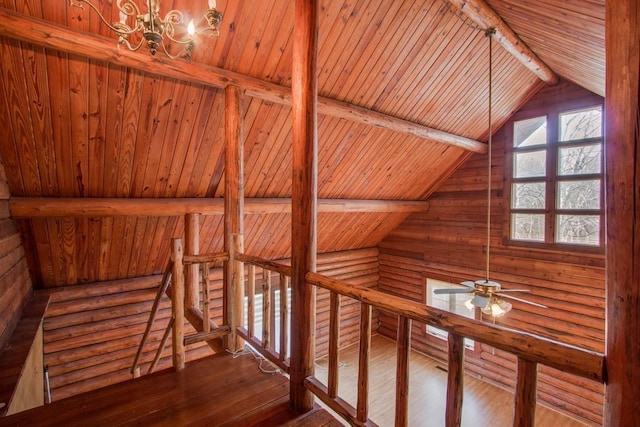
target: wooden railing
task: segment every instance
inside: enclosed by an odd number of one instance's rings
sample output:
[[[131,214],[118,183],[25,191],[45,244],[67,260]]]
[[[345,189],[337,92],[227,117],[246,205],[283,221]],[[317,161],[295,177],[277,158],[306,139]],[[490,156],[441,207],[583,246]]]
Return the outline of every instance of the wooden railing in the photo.
[[[220,253],[197,255],[184,255],[182,251],[182,244],[180,239],[173,239],[171,258],[166,267],[152,307],[146,327],[132,365],[131,372],[134,377],[140,377],[140,358],[159,309],[162,297],[165,293],[172,300],[172,315],[166,327],[153,360],[148,369],[147,374],[152,373],[159,362],[171,332],[173,336],[172,350],[174,367],[179,370],[183,368],[185,363],[185,346],[196,342],[207,341],[214,350],[221,351],[224,347],[216,339],[229,335],[231,329],[227,320],[220,327],[211,319],[209,271],[212,264],[228,261],[229,255],[224,252]],[[201,306],[191,306],[185,303],[185,287],[189,288],[192,294],[198,295],[202,294]],[[184,319],[189,321],[197,333],[184,336]],[[190,265],[197,265],[197,274],[193,276],[184,274],[184,267]]]
[[[306,377],[304,386],[353,426],[375,426],[369,418],[368,395],[372,308],[382,309],[398,316],[395,426],[406,426],[408,421],[409,383],[409,355],[411,347],[411,322],[416,321],[448,331],[448,376],[446,402],[446,426],[460,426],[462,410],[464,364],[464,339],[469,338],[515,355],[518,361],[515,391],[514,427],[534,426],[536,400],[537,364],[541,363],[559,370],[603,383],[605,379],[603,355],[549,340],[544,338],[464,317],[379,291],[355,287],[347,283],[315,273],[308,273],[306,279],[308,284],[329,290],[330,294],[328,374],[326,386],[313,376]],[[165,271],[148,324],[132,368],[134,375],[138,370],[139,358],[148,335],[162,294],[167,293],[172,299],[173,315],[149,372],[156,365],[168,337],[169,330],[173,330],[174,342],[174,365],[184,360],[184,345],[198,340],[209,340],[230,334],[230,323],[218,327],[209,317],[209,286],[208,279],[209,263],[229,260],[228,253],[182,256],[179,239],[172,250],[172,260]],[[234,328],[238,335],[271,362],[285,372],[290,373],[290,362],[288,356],[289,343],[290,309],[288,295],[292,267],[242,253],[235,253],[234,262],[247,264],[248,273],[246,277],[247,316],[245,325]],[[360,328],[357,402],[355,408],[339,396],[338,357],[338,346],[340,330],[340,295],[360,301]],[[184,274],[181,267],[196,263],[204,268],[202,310],[184,306]],[[183,323],[186,317],[198,332],[186,338],[175,326]],[[261,314],[256,312],[256,298],[258,294],[262,299]],[[256,319],[261,315],[262,333],[256,334]],[[276,299],[277,290],[279,307],[276,313]],[[263,287],[256,294],[258,283]],[[257,275],[262,269],[262,279]],[[198,286],[192,282],[186,286]],[[274,276],[279,279],[276,285]]]
[[[330,339],[327,387],[312,375],[304,383],[315,395],[352,425],[375,425],[368,417],[368,395],[369,361],[372,306],[398,315],[396,394],[395,426],[406,426],[408,410],[409,361],[411,322],[415,320],[448,331],[448,355],[449,361],[446,412],[446,426],[460,426],[462,410],[464,338],[470,338],[516,355],[518,360],[515,394],[514,426],[533,426],[535,417],[537,365],[539,363],[586,378],[604,382],[604,355],[551,341],[544,338],[467,318],[375,290],[356,288],[346,283],[315,273],[308,273],[306,277],[309,284],[330,290]],[[360,301],[361,309],[357,404],[355,408],[338,396],[338,337],[340,313],[339,294]]]
[[[237,333],[268,360],[285,372],[289,373],[289,359],[287,355],[289,346],[290,309],[288,295],[292,267],[242,253],[235,253],[235,260],[249,265],[246,283],[247,309],[247,320],[246,327],[241,326],[237,328]],[[262,302],[261,317],[261,326],[262,332],[258,338],[255,333],[256,317],[260,313],[256,313],[256,295],[261,295]],[[262,291],[256,294],[257,274],[257,268],[262,269]],[[276,291],[279,291],[278,308],[276,312]],[[279,279],[276,285],[272,277],[274,273]],[[278,316],[280,322],[275,322]],[[278,341],[276,347],[276,337]]]

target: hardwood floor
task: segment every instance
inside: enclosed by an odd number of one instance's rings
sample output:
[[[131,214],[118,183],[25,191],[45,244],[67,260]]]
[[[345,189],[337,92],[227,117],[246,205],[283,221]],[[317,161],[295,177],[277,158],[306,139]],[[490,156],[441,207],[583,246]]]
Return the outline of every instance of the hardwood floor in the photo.
[[[339,422],[323,409],[318,407],[310,412],[302,415],[293,414],[288,408],[289,380],[284,375],[263,373],[260,369],[258,361],[248,354],[234,358],[230,355],[217,355],[188,363],[184,371],[177,373],[172,370],[166,370],[91,392],[64,399],[45,406],[0,419],[0,426],[167,426],[259,426],[264,427],[287,426],[293,427],[340,426]]]
[[[409,426],[444,426],[447,373],[446,366],[413,351],[410,358],[410,386],[409,391],[410,403]],[[372,346],[370,362],[369,417],[381,427],[394,426],[396,353],[395,341],[377,335],[372,338]],[[486,426],[497,427],[513,425],[513,394],[505,390],[466,374],[463,407],[462,425],[471,427]],[[352,346],[340,352],[339,395],[355,407],[357,392],[358,350],[357,346]],[[536,427],[585,427],[583,423],[576,421],[548,408],[538,405],[536,409]],[[321,359],[316,362],[316,376],[326,384],[327,370],[327,359]]]

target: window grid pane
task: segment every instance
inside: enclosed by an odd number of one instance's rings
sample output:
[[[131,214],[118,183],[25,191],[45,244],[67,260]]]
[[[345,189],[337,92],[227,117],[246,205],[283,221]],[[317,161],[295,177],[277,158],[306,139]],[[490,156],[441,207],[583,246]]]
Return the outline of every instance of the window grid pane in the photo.
[[[539,150],[541,151],[523,152],[518,152],[514,153],[514,159],[513,178],[544,177],[546,174],[546,150]]]
[[[600,179],[594,179],[592,180],[583,180],[559,181],[557,187],[557,208],[569,210],[596,210],[600,209]]]
[[[528,147],[539,145],[545,145],[547,141],[547,123],[546,116],[542,116],[529,119],[518,121],[514,123],[514,129],[513,146],[517,148]]]
[[[601,158],[602,152],[602,148],[601,144],[583,145],[570,147],[560,148],[558,156],[558,175],[562,176],[566,176],[590,174],[600,174],[602,161]]]
[[[599,246],[600,242],[600,215],[558,215],[556,222],[556,240],[560,243]]]
[[[527,182],[525,183],[514,183],[512,187],[512,200],[511,207],[514,209],[545,209],[546,191],[546,187],[545,182]]]
[[[560,130],[559,137],[560,141],[568,141],[602,137],[602,121],[601,106],[598,107],[563,113],[559,117],[559,122]]]
[[[516,214],[512,214],[511,226],[512,232],[512,239],[515,240],[541,242],[545,241],[545,214],[514,213]]]

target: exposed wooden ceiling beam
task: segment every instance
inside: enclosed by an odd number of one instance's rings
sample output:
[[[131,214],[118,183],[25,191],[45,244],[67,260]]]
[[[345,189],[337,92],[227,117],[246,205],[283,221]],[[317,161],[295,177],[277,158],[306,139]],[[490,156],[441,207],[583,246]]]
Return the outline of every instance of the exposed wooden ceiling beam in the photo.
[[[0,8],[0,36],[31,43],[41,46],[150,73],[177,79],[182,81],[221,88],[231,85],[242,87],[247,95],[287,106],[291,106],[291,89],[289,88],[223,69],[153,56],[145,52],[133,52],[126,49],[118,49],[113,39],[87,33],[81,33],[69,28]],[[473,152],[486,153],[487,145],[481,142],[411,122],[341,101],[318,96],[318,113],[382,128],[462,148]]]
[[[517,59],[546,83],[552,85],[558,83],[559,78],[519,37],[499,15],[483,0],[447,0],[451,4],[457,8],[477,25],[485,30],[493,28],[497,31],[494,38],[500,44]]]
[[[131,216],[181,216],[187,214],[220,215],[224,214],[224,198],[135,198],[58,198],[36,197],[11,197],[10,202],[10,215],[14,218],[80,217]],[[373,213],[377,212],[400,213],[427,212],[429,205],[427,201],[370,200],[354,199],[318,199],[318,212],[351,213]],[[247,198],[244,202],[244,214],[270,214],[291,213],[291,198]]]

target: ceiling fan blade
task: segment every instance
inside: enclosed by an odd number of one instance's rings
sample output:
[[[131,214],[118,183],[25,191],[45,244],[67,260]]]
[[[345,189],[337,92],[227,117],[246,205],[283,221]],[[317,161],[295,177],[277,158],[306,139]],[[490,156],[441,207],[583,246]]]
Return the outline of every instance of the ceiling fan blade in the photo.
[[[476,289],[475,288],[475,282],[471,281],[462,281],[464,282],[460,282],[460,284],[468,287]]]
[[[454,288],[440,288],[438,289],[434,289],[433,293],[436,294],[455,294],[470,293],[474,292],[474,289]]]
[[[530,292],[530,290],[528,289],[501,289],[500,292]]]
[[[475,295],[471,302],[474,306],[481,308],[485,308],[486,307],[488,303],[490,298],[480,295]]]
[[[523,299],[500,293],[495,293],[495,295],[506,298],[514,300],[528,304],[542,308],[548,308],[547,306],[537,303]]]

